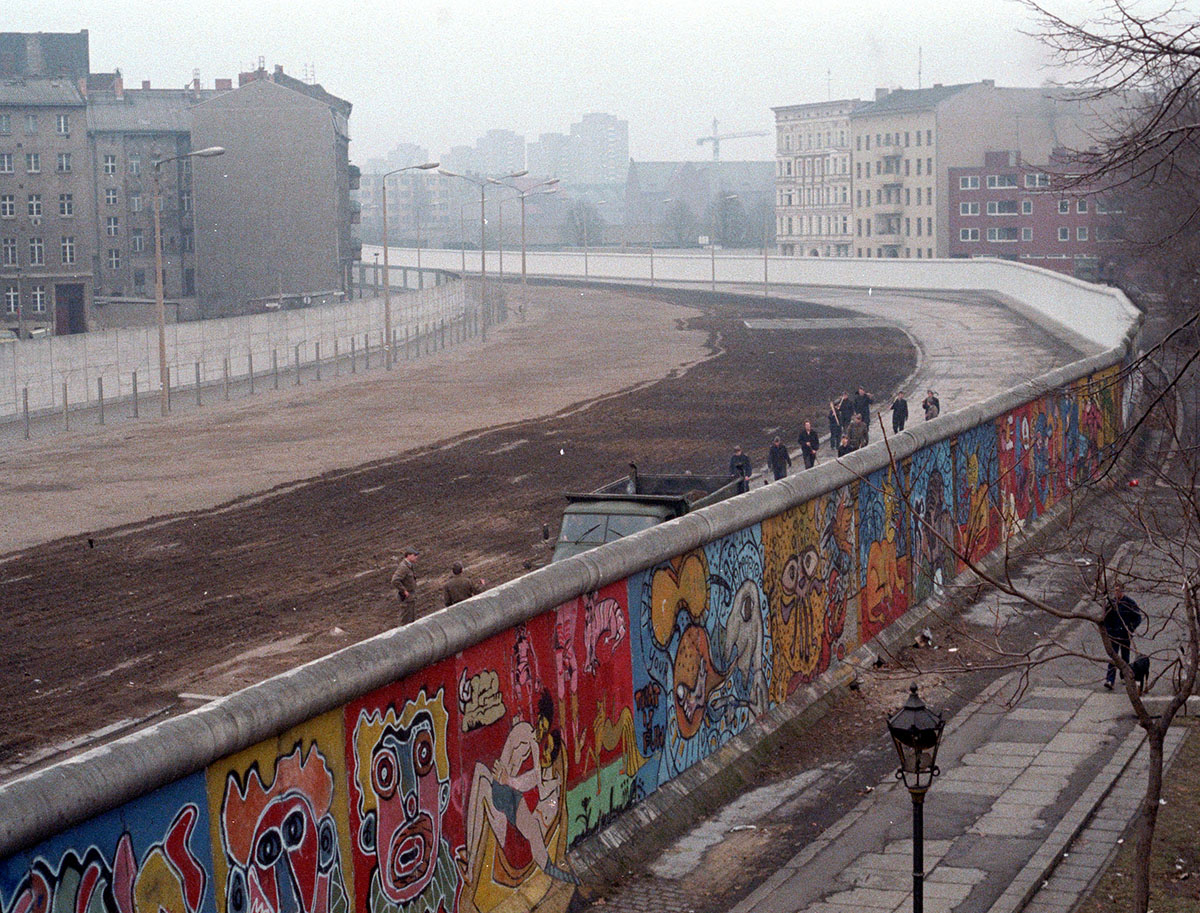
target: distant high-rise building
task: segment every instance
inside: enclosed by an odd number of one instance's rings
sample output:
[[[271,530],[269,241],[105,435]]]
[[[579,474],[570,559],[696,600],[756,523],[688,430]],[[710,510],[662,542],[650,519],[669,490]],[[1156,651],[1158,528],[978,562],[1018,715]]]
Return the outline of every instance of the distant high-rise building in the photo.
[[[506,129],[491,129],[475,143],[481,173],[488,176],[497,176],[515,173],[525,168],[525,144],[524,137]]]
[[[573,182],[581,184],[624,184],[629,163],[628,121],[603,113],[589,113],[571,127],[571,135],[578,140],[572,147],[575,162]]]
[[[431,161],[428,148],[412,143],[399,143],[387,154],[385,171],[409,167]]]
[[[537,142],[530,143],[527,148],[527,167],[531,175],[543,178],[554,177],[567,184],[576,183],[577,157],[575,153],[579,141],[577,137],[559,133],[542,133]]]
[[[479,174],[483,170],[480,158],[475,147],[464,145],[452,146],[440,159],[441,167],[445,170],[463,174]]]

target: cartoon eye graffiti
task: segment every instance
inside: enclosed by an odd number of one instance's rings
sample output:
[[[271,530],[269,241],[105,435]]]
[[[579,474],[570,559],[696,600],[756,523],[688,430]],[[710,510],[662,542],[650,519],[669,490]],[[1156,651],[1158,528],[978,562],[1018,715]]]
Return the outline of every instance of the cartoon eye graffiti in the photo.
[[[426,776],[433,767],[434,749],[432,734],[424,730],[417,734],[413,750],[414,767],[418,776]]]
[[[796,556],[792,556],[785,564],[782,573],[782,584],[784,591],[790,593],[795,591],[797,585],[799,572],[799,564]]]
[[[255,853],[256,863],[263,868],[271,868],[278,860],[283,850],[282,840],[277,828],[270,828],[263,833],[258,842]]]
[[[284,845],[290,850],[297,848],[302,842],[305,832],[305,823],[303,813],[297,810],[289,814],[283,823],[282,834]]]
[[[362,823],[360,834],[360,844],[365,852],[369,854],[375,852],[376,846],[376,819],[375,812],[371,811],[365,817]]]
[[[318,867],[320,871],[325,872],[331,868],[335,860],[336,844],[335,826],[327,816],[320,824],[318,828]]]
[[[229,913],[245,913],[247,906],[247,899],[244,875],[240,869],[235,869],[231,871],[227,890],[228,906]]]
[[[372,785],[377,795],[381,798],[390,798],[395,791],[397,776],[396,763],[392,754],[387,751],[381,751],[374,757],[372,767]]]

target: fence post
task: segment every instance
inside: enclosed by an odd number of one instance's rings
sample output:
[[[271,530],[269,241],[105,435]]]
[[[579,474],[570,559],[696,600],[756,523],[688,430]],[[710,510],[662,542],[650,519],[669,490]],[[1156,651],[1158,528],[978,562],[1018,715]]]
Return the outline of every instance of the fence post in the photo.
[[[333,355],[333,359],[335,367],[335,377],[340,377],[339,343],[337,338],[335,336],[333,344],[334,348]]]
[[[272,349],[272,370],[274,386],[275,391],[279,389],[279,377],[277,353],[277,349]]]
[[[196,402],[197,406],[202,406],[202,383],[200,362],[198,360],[194,365],[195,384]]]
[[[137,370],[132,371],[132,378],[133,398],[132,402],[133,408],[133,418],[139,418],[139,403]]]
[[[98,422],[101,426],[105,424],[104,396],[103,385],[103,378],[98,376],[97,380],[98,402]]]
[[[298,343],[294,348],[294,352],[296,375],[295,385],[301,385],[300,358],[300,347]]]
[[[370,370],[370,352],[369,333],[364,333],[364,370]]]
[[[320,341],[315,341],[315,354],[316,376],[317,381],[321,381],[321,368],[320,345]]]
[[[252,351],[248,351],[248,367],[249,389],[250,396],[255,394],[255,380],[253,362],[253,355]]]
[[[352,375],[356,373],[356,336],[351,335],[350,340],[351,344],[350,357],[350,367]]]
[[[229,401],[230,397],[229,384],[229,358],[225,357],[223,360],[223,397],[225,401]]]
[[[440,337],[441,349],[444,350],[446,346],[446,329],[444,317],[440,322],[439,329],[440,327]]]
[[[30,419],[28,401],[28,388],[24,387],[22,392],[24,423],[24,436],[26,440],[30,440]]]
[[[170,379],[170,365],[168,368],[166,375],[166,383],[167,403],[168,413],[171,409],[172,389]],[[177,379],[178,381],[178,366],[176,369]]]
[[[68,386],[66,380],[62,384],[62,398],[63,410],[64,430],[69,430],[68,390]]]
[[[405,343],[404,350],[405,360],[409,360],[411,356],[410,349],[410,330],[407,324],[405,326]]]

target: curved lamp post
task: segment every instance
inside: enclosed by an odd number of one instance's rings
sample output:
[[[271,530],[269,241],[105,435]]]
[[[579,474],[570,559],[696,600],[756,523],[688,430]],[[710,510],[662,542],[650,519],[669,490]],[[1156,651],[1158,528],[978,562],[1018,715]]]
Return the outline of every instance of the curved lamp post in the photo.
[[[923,806],[925,794],[939,772],[936,759],[944,724],[943,714],[930,711],[918,695],[918,685],[913,683],[905,705],[887,721],[888,730],[897,751],[901,765],[896,774],[897,779],[902,779],[911,796],[913,807],[913,913],[923,913],[923,889],[924,871],[923,848]]]
[[[715,257],[717,221],[720,216],[719,211],[723,203],[739,199],[737,194],[722,194],[718,196],[716,205],[714,208],[713,218],[711,227],[710,248],[711,280],[711,291],[716,292],[715,269]]]
[[[518,195],[514,199],[519,200],[521,211],[521,256],[522,288],[526,288],[526,221],[525,202],[527,197],[534,195],[544,195],[558,192],[559,178],[553,178],[532,185],[523,191],[513,185],[505,183],[501,180],[489,178],[488,182],[495,185],[515,191]],[[502,246],[501,248],[501,276],[502,274]],[[504,239],[501,232],[501,246]],[[502,228],[502,206],[501,208],[501,223]]]
[[[169,162],[190,158],[207,158],[222,155],[226,150],[222,147],[215,146],[157,160],[153,165],[154,192],[153,207],[155,239],[155,284],[157,325],[158,333],[160,380],[160,406],[162,415],[166,416],[169,411],[169,394],[165,331],[165,309],[163,271],[163,262],[160,212],[162,199],[161,186],[161,166]]]
[[[382,210],[384,287],[385,361],[386,369],[391,370],[393,362],[392,329],[390,299],[390,282],[387,207],[387,179],[392,175],[411,170],[429,170],[438,167],[440,163],[435,161],[394,169],[383,174],[381,179],[382,191]]]
[[[494,183],[493,179],[483,179],[439,168],[438,173],[447,177],[453,177],[462,179],[478,187],[480,191],[480,223],[481,243],[480,258],[481,270],[481,304],[485,317],[485,323],[489,313],[486,301],[486,239],[485,235],[486,217],[486,189],[489,182]],[[520,170],[500,177],[501,181],[520,177],[527,174],[528,170]],[[464,272],[465,270],[465,250],[464,252]]]

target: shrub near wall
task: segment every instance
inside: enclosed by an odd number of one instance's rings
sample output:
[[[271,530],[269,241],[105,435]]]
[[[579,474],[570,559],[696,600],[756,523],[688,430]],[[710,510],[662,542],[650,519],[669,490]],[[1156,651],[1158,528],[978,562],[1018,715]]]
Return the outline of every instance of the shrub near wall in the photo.
[[[568,848],[708,755],[942,587],[962,568],[941,536],[972,555],[984,555],[1094,474],[1122,428],[1121,377],[1114,365],[914,451],[847,484],[535,616],[417,672],[62,833],[0,862],[0,909],[5,913],[179,911],[342,913],[346,911],[499,911],[525,908],[547,898],[561,909],[572,891]]]

